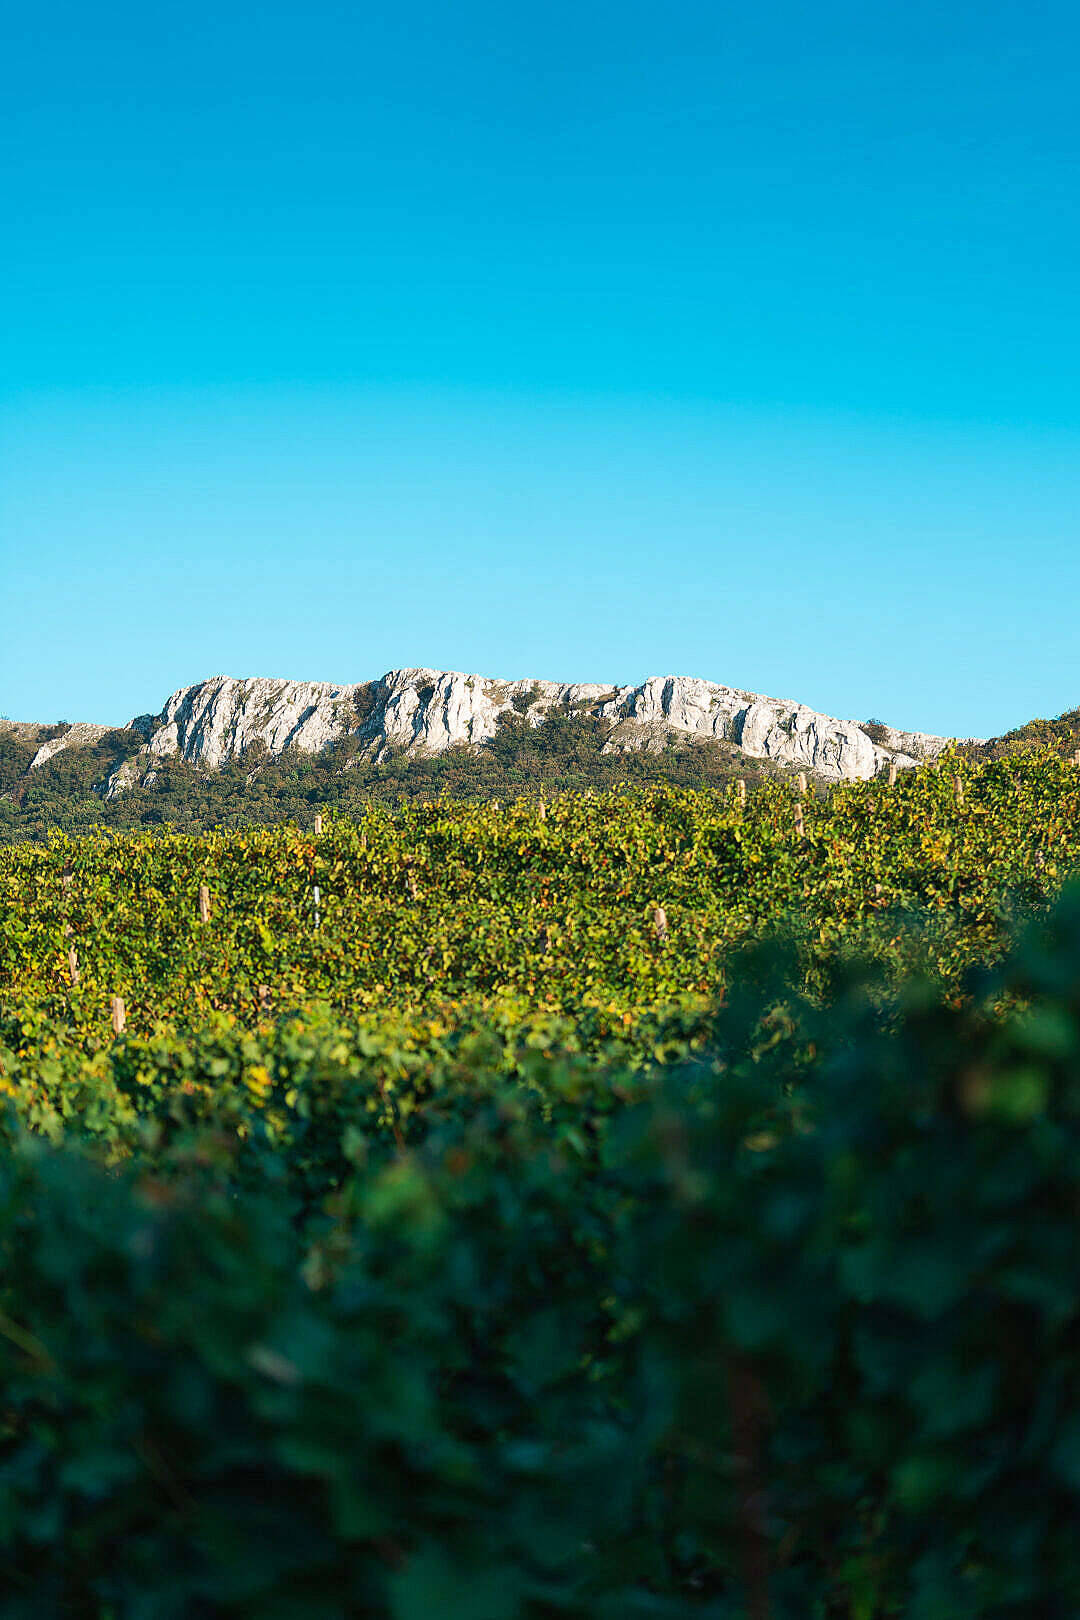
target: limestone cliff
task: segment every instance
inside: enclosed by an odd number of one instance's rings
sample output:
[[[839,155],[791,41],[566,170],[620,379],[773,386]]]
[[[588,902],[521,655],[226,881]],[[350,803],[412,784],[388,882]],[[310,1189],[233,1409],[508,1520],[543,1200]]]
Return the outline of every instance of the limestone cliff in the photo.
[[[30,770],[39,767],[58,753],[68,748],[91,745],[105,735],[109,728],[103,725],[80,722],[69,726],[65,732],[44,742],[39,746],[30,763]]]
[[[439,753],[456,745],[475,746],[494,736],[502,716],[517,712],[531,725],[542,725],[550,713],[571,711],[592,716],[607,724],[606,751],[662,748],[670,738],[686,742],[713,739],[735,745],[748,756],[801,766],[824,780],[869,779],[891,762],[906,769],[946,748],[948,739],[875,727],[875,741],[859,723],[829,717],[796,702],[775,699],[690,677],[653,677],[635,686],[611,687],[526,680],[498,681],[463,673],[421,669],[392,670],[375,682],[350,684],[216,677],[173,693],[159,714],[136,717],[131,727],[145,739],[142,751],[110,778],[110,793],[147,778],[156,760],[175,755],[208,770],[265,748],[272,756],[291,746],[314,753],[352,736],[357,756],[381,761],[397,753]],[[73,732],[48,744],[49,754],[83,740]]]

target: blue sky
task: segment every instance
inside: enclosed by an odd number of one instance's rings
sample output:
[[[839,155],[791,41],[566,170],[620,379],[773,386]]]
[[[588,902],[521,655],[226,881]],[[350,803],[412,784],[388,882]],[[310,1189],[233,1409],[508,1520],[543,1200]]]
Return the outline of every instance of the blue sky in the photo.
[[[218,672],[358,680],[407,664],[608,682],[677,671],[802,699],[828,711],[954,733],[985,733],[1080,702],[1080,326],[1076,268],[1080,260],[1080,20],[1068,4],[718,5],[373,6],[313,4],[58,5],[42,0],[2,20],[6,316],[0,347],[1,712],[16,718],[125,720],[187,682]]]

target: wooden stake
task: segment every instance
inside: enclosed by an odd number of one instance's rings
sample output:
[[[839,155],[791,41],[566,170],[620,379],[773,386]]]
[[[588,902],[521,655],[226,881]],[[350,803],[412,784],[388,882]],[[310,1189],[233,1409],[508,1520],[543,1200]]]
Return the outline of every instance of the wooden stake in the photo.
[[[205,924],[210,920],[210,901],[209,890],[206,885],[201,885],[199,889],[199,914],[201,922]]]
[[[798,791],[801,797],[805,797],[808,791],[808,786],[807,777],[805,771],[799,770],[797,777],[797,785]]]
[[[264,984],[258,987],[258,1008],[261,1016],[266,1016],[269,1011],[271,994],[270,987]]]
[[[546,809],[545,802],[541,799],[538,806],[538,816],[540,821],[542,822],[546,821]]]
[[[805,836],[805,829],[803,815],[803,806],[801,801],[796,801],[794,808],[794,829],[797,837],[801,839]]]
[[[1072,763],[1077,766],[1080,766],[1080,748],[1074,750],[1072,757]]]
[[[69,860],[64,866],[61,875],[62,887],[65,891],[70,888],[73,880],[73,870]]]
[[[745,808],[747,797],[747,788],[745,779],[739,778],[736,783],[736,792],[737,802],[740,808]]]
[[[111,1014],[112,1026],[114,1034],[119,1035],[123,1033],[125,1028],[126,1018],[124,1001],[121,997],[115,995],[111,996]]]
[[[653,908],[652,915],[652,920],[655,933],[658,940],[662,941],[666,938],[668,930],[668,924],[665,910],[662,906],[658,905]]]
[[[317,932],[320,927],[320,911],[321,893],[319,885],[313,885],[314,913],[314,927]]]
[[[321,814],[316,814],[314,821],[314,833],[316,837],[321,836],[323,829],[323,819]]]
[[[964,788],[962,779],[959,774],[953,774],[953,780],[954,796],[957,806],[963,807],[964,802]]]
[[[888,785],[890,788],[895,787],[897,780],[897,766],[895,761],[891,761],[888,770]]]
[[[70,947],[68,954],[68,962],[71,982],[72,986],[78,986],[80,979],[77,954],[75,947]]]

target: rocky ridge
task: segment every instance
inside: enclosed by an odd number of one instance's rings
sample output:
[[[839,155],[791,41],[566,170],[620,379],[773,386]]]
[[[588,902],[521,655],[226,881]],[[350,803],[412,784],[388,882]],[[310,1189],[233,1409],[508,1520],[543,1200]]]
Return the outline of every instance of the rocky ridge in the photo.
[[[875,725],[872,738],[860,723],[827,716],[795,701],[779,700],[690,677],[652,677],[633,687],[523,680],[498,682],[478,675],[423,669],[389,671],[377,681],[351,684],[215,677],[173,693],[158,714],[135,717],[130,727],[144,739],[141,749],[108,778],[109,796],[135,784],[152,785],[156,762],[175,756],[208,770],[264,749],[273,756],[292,746],[313,754],[353,737],[352,757],[381,761],[398,754],[437,754],[456,746],[475,747],[494,736],[503,717],[517,714],[525,723],[540,726],[552,712],[587,714],[608,726],[604,752],[663,749],[671,738],[683,744],[712,739],[734,745],[749,757],[800,766],[823,780],[868,779],[892,763],[905,770],[942,752],[950,739]],[[63,749],[96,741],[107,728],[81,724],[43,744],[32,763],[36,767]]]
[[[67,731],[42,743],[38,748],[30,764],[30,769],[34,769],[44,764],[58,753],[71,747],[88,746],[98,742],[109,730],[106,726],[89,723],[77,723],[69,727]]]

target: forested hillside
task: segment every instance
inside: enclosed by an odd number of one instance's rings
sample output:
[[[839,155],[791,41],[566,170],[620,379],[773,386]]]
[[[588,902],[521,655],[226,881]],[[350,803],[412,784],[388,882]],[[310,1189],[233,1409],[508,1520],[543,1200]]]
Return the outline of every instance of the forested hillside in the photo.
[[[63,752],[30,773],[28,767],[48,728],[27,737],[0,731],[0,842],[46,838],[51,830],[78,832],[102,826],[116,830],[167,825],[182,829],[292,822],[308,827],[319,809],[355,816],[366,803],[435,798],[478,799],[663,782],[694,788],[720,784],[739,774],[750,780],[784,773],[766,762],[747,760],[735,747],[714,741],[667,747],[660,753],[603,754],[609,727],[588,716],[563,715],[536,729],[519,717],[503,720],[495,737],[478,748],[459,746],[435,757],[400,757],[378,765],[359,759],[351,739],[318,755],[291,749],[273,758],[255,746],[240,760],[208,772],[178,759],[162,759],[152,788],[133,787],[106,801],[103,790],[110,775],[142,742],[130,732],[107,733],[96,744]]]
[[[990,759],[1004,758],[1014,754],[1048,749],[1069,757],[1080,745],[1080,706],[1069,710],[1052,719],[1034,719],[1011,731],[982,743],[966,745],[965,751],[973,758]]]
[[[105,787],[111,775],[142,746],[141,735],[126,730],[107,732],[95,743],[61,752],[31,772],[30,763],[41,744],[62,731],[64,726],[0,728],[0,843],[47,839],[51,831],[81,832],[101,827],[117,830],[169,825],[184,830],[290,822],[309,827],[319,810],[354,816],[367,804],[436,798],[475,799],[666,783],[688,788],[714,788],[742,776],[752,788],[759,780],[794,779],[793,767],[747,756],[732,744],[716,741],[671,742],[661,752],[604,753],[610,725],[587,714],[556,714],[535,728],[521,715],[502,716],[496,735],[478,747],[458,746],[431,758],[401,755],[377,765],[360,758],[354,737],[314,755],[290,748],[274,758],[255,745],[241,759],[214,770],[200,769],[174,757],[157,760],[152,787],[133,786],[106,800]],[[984,743],[962,745],[959,752],[970,760],[994,760],[1045,747],[1068,759],[1080,744],[1079,708],[1051,720],[1038,720]],[[863,728],[872,740],[885,728],[870,720]]]

